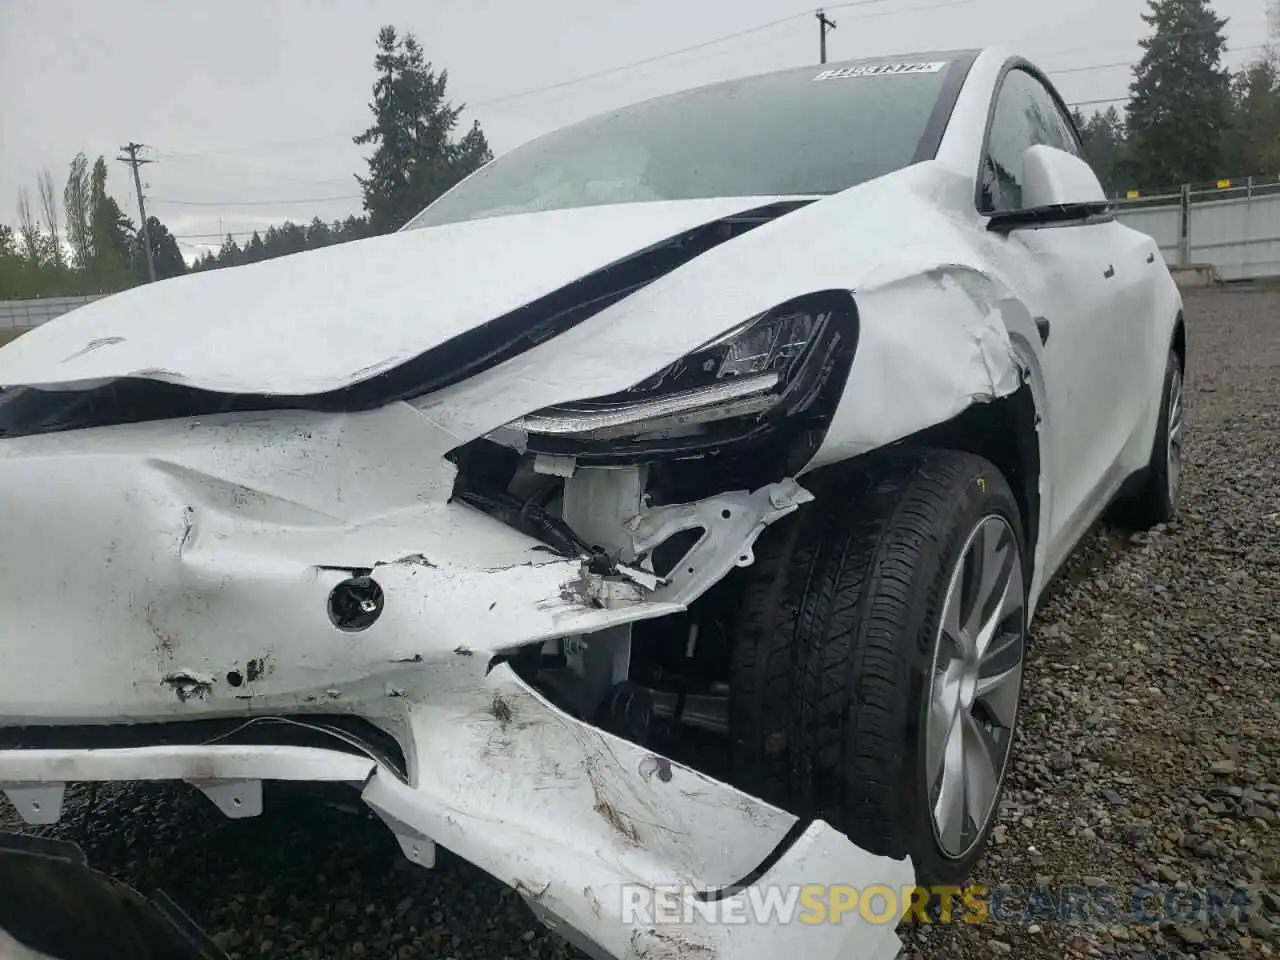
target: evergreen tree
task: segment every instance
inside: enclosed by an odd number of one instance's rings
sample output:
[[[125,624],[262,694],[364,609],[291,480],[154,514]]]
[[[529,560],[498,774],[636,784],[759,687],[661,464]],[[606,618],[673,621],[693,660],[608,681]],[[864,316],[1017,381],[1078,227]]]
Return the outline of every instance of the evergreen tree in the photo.
[[[228,232],[223,243],[215,258],[216,266],[221,267],[236,266],[243,262],[243,254],[232,235]]]
[[[1124,121],[1113,105],[1104,112],[1095,112],[1086,120],[1077,108],[1074,118],[1084,144],[1086,156],[1102,184],[1109,194],[1114,194],[1125,188],[1126,144]]]
[[[447,70],[435,72],[412,33],[400,38],[393,27],[387,25],[379,31],[372,104],[374,123],[353,141],[360,145],[374,144],[367,177],[359,177],[371,231],[378,234],[395,230],[433,200],[493,156],[478,122],[458,141],[451,139],[463,107],[455,107],[446,100]]]
[[[1227,21],[1216,16],[1206,0],[1148,0],[1150,11],[1141,17],[1155,32],[1139,42],[1145,52],[1135,68],[1127,119],[1128,133],[1133,149],[1133,173],[1142,186],[1151,189],[1212,180],[1222,175],[1223,143],[1230,126],[1230,77],[1220,62],[1227,43],[1223,31]]]
[[[190,269],[194,272],[251,263],[365,237],[371,235],[368,220],[362,217],[350,216],[345,220],[327,223],[315,217],[307,227],[290,221],[268,227],[264,234],[256,230],[241,246],[228,234],[218,252],[207,251],[195,260]]]
[[[148,216],[147,221],[153,260],[157,281],[183,275],[187,270],[186,264],[176,240],[164,224],[154,216]],[[146,279],[146,259],[144,253],[136,259],[140,269],[139,280]],[[144,241],[140,232],[137,239],[140,244]]]
[[[106,192],[107,169],[104,158],[100,156],[95,162],[90,177],[90,230],[92,246],[92,256],[88,269],[92,284],[98,292],[112,292],[130,286],[134,279],[130,266],[133,255],[136,231],[132,222],[123,212],[114,198]]]
[[[243,253],[243,260],[247,263],[258,262],[267,258],[264,243],[260,234],[255,230],[245,245]]]
[[[305,242],[307,250],[326,246],[333,242],[333,233],[328,225],[318,217],[314,217],[306,229]]]
[[[1265,55],[1247,64],[1234,78],[1232,96],[1232,128],[1229,139],[1230,175],[1238,177],[1280,178],[1280,57],[1269,50]]]

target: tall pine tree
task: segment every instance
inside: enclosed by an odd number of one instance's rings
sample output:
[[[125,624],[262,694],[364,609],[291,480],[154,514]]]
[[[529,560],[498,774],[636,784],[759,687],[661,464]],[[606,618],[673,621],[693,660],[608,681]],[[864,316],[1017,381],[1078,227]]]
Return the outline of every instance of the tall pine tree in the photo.
[[[1095,112],[1086,120],[1079,110],[1075,110],[1074,119],[1082,138],[1086,156],[1107,192],[1113,194],[1124,187],[1126,155],[1125,128],[1124,123],[1115,107],[1111,106],[1104,112]]]
[[[452,138],[463,107],[455,107],[446,100],[447,70],[435,72],[412,33],[399,37],[393,27],[385,26],[379,32],[375,68],[377,73],[371,106],[375,123],[353,140],[360,145],[374,144],[367,177],[358,177],[372,232],[379,234],[395,230],[457,182],[493,157],[478,122],[459,141]]]
[[[90,176],[90,230],[93,254],[87,269],[96,289],[105,292],[119,290],[131,285],[134,279],[131,275],[130,262],[135,260],[136,233],[133,223],[123,212],[114,198],[106,192],[107,169],[104,158],[99,156],[93,166]]]
[[[1246,64],[1233,79],[1233,128],[1229,143],[1232,176],[1267,178],[1280,177],[1280,57],[1270,50],[1263,55]]]
[[[1206,0],[1148,0],[1149,10],[1141,19],[1155,32],[1140,42],[1145,52],[1134,71],[1127,121],[1135,184],[1147,189],[1169,188],[1183,183],[1209,181],[1225,174],[1221,168],[1224,140],[1228,133],[1231,119],[1230,76],[1220,63],[1227,43],[1223,31],[1227,21],[1216,16]]]

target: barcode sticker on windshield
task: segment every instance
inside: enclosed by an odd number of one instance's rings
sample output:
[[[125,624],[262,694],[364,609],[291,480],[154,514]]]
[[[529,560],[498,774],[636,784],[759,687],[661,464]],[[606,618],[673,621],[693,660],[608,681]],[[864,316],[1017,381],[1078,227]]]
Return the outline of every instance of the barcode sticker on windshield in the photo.
[[[935,73],[939,72],[948,64],[944,62],[916,62],[914,63],[892,63],[866,64],[825,70],[814,77],[814,81],[881,76],[892,76],[908,74]]]

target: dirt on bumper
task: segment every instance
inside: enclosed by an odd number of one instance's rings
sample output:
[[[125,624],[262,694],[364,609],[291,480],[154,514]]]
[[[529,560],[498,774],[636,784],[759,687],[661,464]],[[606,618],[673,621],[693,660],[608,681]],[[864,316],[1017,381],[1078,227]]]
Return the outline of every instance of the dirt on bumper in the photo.
[[[899,949],[893,921],[873,923],[862,913],[823,925],[755,917],[746,902],[760,903],[761,891],[842,885],[898,891],[914,882],[910,863],[868,854],[820,820],[803,828],[791,815],[711,778],[569,717],[501,664],[479,680],[406,705],[409,779],[374,761],[309,748],[202,746],[83,750],[19,750],[0,753],[0,783],[25,815],[45,822],[56,818],[58,789],[64,781],[190,778],[231,816],[255,812],[253,787],[263,779],[362,780],[362,798],[392,830],[407,857],[426,868],[434,865],[437,843],[516,889],[544,923],[595,957],[750,960],[801,954],[816,960],[888,960]],[[684,890],[689,905],[655,911],[655,897]],[[732,914],[745,919],[733,924],[718,919]]]

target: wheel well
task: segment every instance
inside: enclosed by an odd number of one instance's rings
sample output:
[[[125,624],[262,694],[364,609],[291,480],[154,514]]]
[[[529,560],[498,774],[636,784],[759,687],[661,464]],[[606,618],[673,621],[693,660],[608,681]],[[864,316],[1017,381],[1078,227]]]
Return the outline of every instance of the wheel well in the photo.
[[[1038,430],[1039,419],[1030,385],[1025,383],[1013,394],[987,402],[975,403],[952,419],[917,432],[892,445],[890,449],[906,447],[928,447],[958,450],[983,457],[999,469],[1008,482],[1018,504],[1027,540],[1027,558],[1034,557],[1039,528],[1040,510],[1040,460]],[[859,458],[826,469],[837,472],[859,462]]]
[[[1175,323],[1172,342],[1172,348],[1179,360],[1180,366],[1185,373],[1186,363],[1186,335],[1185,324],[1182,312],[1179,311]]]

